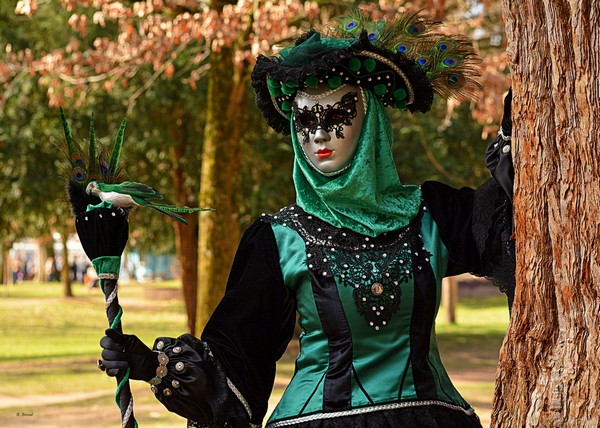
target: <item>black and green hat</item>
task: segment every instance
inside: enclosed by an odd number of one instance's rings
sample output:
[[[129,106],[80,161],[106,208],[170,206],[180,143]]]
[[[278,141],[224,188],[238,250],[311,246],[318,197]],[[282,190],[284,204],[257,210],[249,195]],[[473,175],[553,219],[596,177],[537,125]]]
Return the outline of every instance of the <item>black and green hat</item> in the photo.
[[[360,12],[346,17],[341,18],[321,32],[312,30],[302,35],[294,45],[282,49],[277,56],[259,56],[252,74],[252,84],[256,93],[256,102],[267,122],[275,131],[285,134],[290,134],[290,120],[293,100],[298,90],[325,84],[334,89],[346,84],[357,85],[369,90],[386,106],[402,110],[428,112],[436,94],[444,98],[452,97],[462,100],[475,98],[480,87],[477,79],[480,75],[478,67],[480,60],[472,44],[466,37],[458,35],[448,35],[440,33],[441,23],[427,20],[417,14],[404,15],[394,20],[368,21]]]

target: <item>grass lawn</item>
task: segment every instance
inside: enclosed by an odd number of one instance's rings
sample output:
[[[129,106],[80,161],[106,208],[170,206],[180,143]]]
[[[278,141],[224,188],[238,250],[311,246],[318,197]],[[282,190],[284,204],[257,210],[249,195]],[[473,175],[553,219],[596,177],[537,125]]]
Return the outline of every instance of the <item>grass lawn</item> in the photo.
[[[104,310],[104,299],[99,289],[87,289],[80,285],[74,285],[75,298],[61,298],[62,286],[57,283],[21,283],[0,290],[0,333],[4,343],[0,348],[0,374],[3,378],[0,393],[0,426],[21,427],[119,427],[119,413],[113,400],[115,382],[97,370],[95,362],[100,354],[99,340],[108,324]],[[462,299],[459,304],[457,324],[451,325],[438,318],[437,332],[442,357],[457,387],[479,412],[489,410],[493,388],[493,373],[508,320],[505,298],[500,297],[481,299]],[[161,292],[166,288],[175,289],[177,283],[120,284],[119,294],[124,313],[122,320],[125,331],[136,334],[150,346],[157,336],[177,336],[186,331],[183,301]],[[141,427],[185,427],[183,419],[166,411],[150,392],[146,383],[132,382],[136,417]],[[278,365],[278,376],[272,398],[272,406],[276,403],[294,369],[294,354],[292,349]],[[149,299],[149,295],[162,297]]]

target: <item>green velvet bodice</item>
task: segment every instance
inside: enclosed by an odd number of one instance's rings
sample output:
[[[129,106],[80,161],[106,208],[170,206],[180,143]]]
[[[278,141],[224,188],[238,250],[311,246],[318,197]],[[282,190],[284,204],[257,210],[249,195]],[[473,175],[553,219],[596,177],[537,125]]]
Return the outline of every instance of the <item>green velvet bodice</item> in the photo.
[[[434,322],[440,302],[441,284],[448,262],[448,251],[440,239],[437,226],[426,209],[408,227],[389,237],[370,238],[342,229],[336,229],[317,219],[304,215],[298,207],[288,207],[270,218],[279,253],[279,260],[285,285],[295,293],[302,332],[300,336],[300,352],[296,364],[296,372],[269,421],[272,426],[285,426],[286,422],[324,413],[367,411],[385,406],[445,404],[473,412],[469,405],[454,388],[440,360],[435,334]]]

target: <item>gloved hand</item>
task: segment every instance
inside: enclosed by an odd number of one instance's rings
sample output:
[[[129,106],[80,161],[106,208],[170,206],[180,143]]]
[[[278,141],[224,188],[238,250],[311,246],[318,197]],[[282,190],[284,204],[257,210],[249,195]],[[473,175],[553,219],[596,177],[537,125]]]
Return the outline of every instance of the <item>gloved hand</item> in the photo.
[[[114,329],[107,329],[105,333],[107,335],[101,339],[100,345],[103,349],[102,354],[102,359],[99,365],[104,368],[109,376],[116,376],[119,370],[125,370],[130,367],[130,379],[148,381],[156,376],[156,370],[159,364],[157,357],[158,354],[154,352],[148,347],[135,335],[131,335],[123,334]]]
[[[510,88],[504,100],[504,113],[502,121],[501,129],[498,136],[488,145],[486,152],[486,165],[494,178],[500,185],[508,196],[512,199],[513,193],[514,171],[512,159],[511,134],[512,132],[511,107],[512,97],[512,88]]]

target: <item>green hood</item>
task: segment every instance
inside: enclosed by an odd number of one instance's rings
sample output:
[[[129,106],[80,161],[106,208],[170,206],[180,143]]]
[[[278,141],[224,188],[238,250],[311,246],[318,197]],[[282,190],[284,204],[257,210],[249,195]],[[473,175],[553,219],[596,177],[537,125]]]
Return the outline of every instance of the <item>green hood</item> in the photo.
[[[293,177],[296,191],[297,204],[307,212],[339,228],[344,227],[367,236],[374,237],[407,226],[417,213],[421,203],[421,192],[419,187],[410,185],[402,185],[398,176],[391,150],[393,136],[391,123],[383,105],[369,91],[365,91],[367,109],[357,151],[351,167],[336,177],[328,177],[319,173],[308,163],[294,129],[293,118],[291,125],[291,133],[295,157]]]

